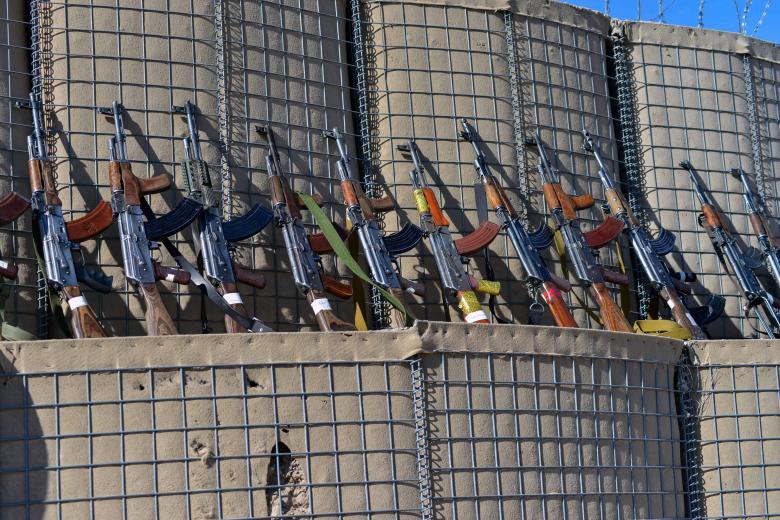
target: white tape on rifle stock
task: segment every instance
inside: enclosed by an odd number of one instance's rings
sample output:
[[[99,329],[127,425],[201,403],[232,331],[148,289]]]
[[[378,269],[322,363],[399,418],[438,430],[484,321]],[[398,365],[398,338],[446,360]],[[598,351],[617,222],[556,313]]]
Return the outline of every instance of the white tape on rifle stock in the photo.
[[[315,314],[315,315],[323,311],[331,311],[332,309],[329,300],[325,298],[320,298],[312,301],[311,306]]]
[[[78,296],[68,300],[67,303],[71,310],[75,310],[80,307],[87,306],[88,304],[86,298],[82,296]]]
[[[481,310],[470,313],[464,317],[467,323],[474,323],[480,321],[487,321],[488,318],[485,312]]]
[[[0,261],[0,268],[5,269],[7,269],[9,266],[10,265],[9,262],[1,260]]]
[[[170,273],[165,276],[165,280],[169,282],[174,282],[175,276],[173,273]]]
[[[243,301],[239,293],[225,293],[223,296],[224,300],[233,305],[243,304]]]

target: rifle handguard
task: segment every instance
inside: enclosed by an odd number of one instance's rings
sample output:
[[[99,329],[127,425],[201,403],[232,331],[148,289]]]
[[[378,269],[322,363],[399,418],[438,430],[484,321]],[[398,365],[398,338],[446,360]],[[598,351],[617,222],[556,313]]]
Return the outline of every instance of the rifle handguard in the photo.
[[[628,285],[629,279],[627,275],[623,273],[619,273],[605,269],[602,269],[602,273],[605,281],[615,284],[622,285]]]
[[[595,201],[592,195],[586,193],[581,195],[573,196],[569,196],[576,210],[579,210],[591,208],[595,203]]]
[[[489,245],[496,237],[500,230],[500,226],[490,221],[485,221],[473,232],[461,238],[454,241],[455,246],[458,252],[464,256],[473,256]]]
[[[80,243],[98,235],[107,229],[112,223],[114,219],[113,209],[110,204],[102,199],[93,210],[83,216],[66,223],[66,230],[68,238],[71,242]]]
[[[18,267],[15,263],[2,260],[0,260],[0,277],[2,277],[11,280],[15,280],[18,275]]]
[[[470,275],[469,276],[469,281],[471,286],[473,290],[480,293],[487,294],[493,296],[498,296],[500,293],[500,282],[496,281],[483,280],[479,280]]]
[[[241,241],[247,239],[256,234],[273,221],[274,216],[272,212],[259,204],[255,204],[248,212],[241,216],[232,219],[223,223],[222,226],[224,236],[227,241],[232,243]]]
[[[624,228],[623,222],[616,218],[608,215],[603,222],[596,228],[583,234],[587,244],[594,249],[600,249],[616,239]]]
[[[353,289],[351,285],[346,283],[341,282],[321,272],[321,277],[325,291],[334,296],[343,299],[351,298],[353,294]]]
[[[550,281],[555,285],[563,292],[570,292],[572,288],[571,283],[566,279],[554,274],[554,273],[550,272]]]
[[[329,254],[333,252],[333,250],[324,234],[320,233],[313,233],[308,235],[309,243],[314,252],[319,255]],[[350,232],[337,223],[332,223],[333,226],[342,240],[345,241],[349,238]]]
[[[141,194],[146,195],[157,194],[167,190],[172,186],[173,180],[171,175],[167,173],[156,175],[150,178],[143,179],[139,179],[140,190]]]
[[[188,197],[186,197],[169,213],[146,223],[145,228],[147,239],[157,241],[172,236],[189,226],[198,216],[202,210],[203,206],[200,202]]]
[[[10,191],[0,199],[0,225],[5,225],[15,220],[25,211],[30,207],[30,201],[26,198],[13,191]]]
[[[156,280],[163,280],[186,286],[190,281],[190,273],[183,270],[162,266],[158,261],[153,262],[155,276]]]
[[[233,264],[234,274],[237,281],[258,289],[262,289],[266,286],[267,282],[263,275],[254,271],[248,267],[235,262]]]

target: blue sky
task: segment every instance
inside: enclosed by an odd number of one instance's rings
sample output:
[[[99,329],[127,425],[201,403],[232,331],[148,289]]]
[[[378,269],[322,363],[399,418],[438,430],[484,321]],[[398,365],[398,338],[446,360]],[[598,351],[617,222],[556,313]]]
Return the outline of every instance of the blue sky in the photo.
[[[641,19],[647,21],[658,21],[659,3],[663,5],[665,23],[694,26],[698,24],[700,0],[649,0],[609,0],[610,13],[613,17],[623,19],[638,19],[637,12],[641,7]],[[738,32],[737,9],[734,4],[739,4],[740,14],[744,9],[746,1],[750,4],[747,20],[747,34],[752,35],[768,0],[718,0],[704,0],[704,27],[714,29]],[[771,0],[767,16],[754,36],[780,44],[780,0]],[[601,11],[605,11],[605,0],[563,0],[569,3]]]

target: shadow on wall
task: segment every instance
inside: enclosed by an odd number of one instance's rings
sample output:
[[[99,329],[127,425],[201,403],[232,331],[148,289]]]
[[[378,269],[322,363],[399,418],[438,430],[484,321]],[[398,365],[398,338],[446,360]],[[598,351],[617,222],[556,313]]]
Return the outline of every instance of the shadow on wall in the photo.
[[[47,506],[43,502],[48,498],[49,478],[47,468],[49,459],[39,414],[25,384],[25,379],[17,374],[6,353],[0,355],[0,441],[2,441],[0,452],[0,518],[37,520],[43,518]]]

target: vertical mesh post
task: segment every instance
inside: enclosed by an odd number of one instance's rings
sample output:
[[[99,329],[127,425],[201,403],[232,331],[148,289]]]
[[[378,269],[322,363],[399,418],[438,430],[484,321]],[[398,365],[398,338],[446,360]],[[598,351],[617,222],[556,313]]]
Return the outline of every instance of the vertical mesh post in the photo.
[[[617,122],[623,159],[622,161],[624,177],[628,185],[628,202],[631,210],[642,226],[647,226],[648,220],[642,201],[646,192],[646,183],[639,125],[637,114],[636,81],[633,71],[633,64],[630,51],[623,28],[618,27],[613,30],[612,38],[614,71],[614,81],[618,114]],[[640,319],[647,319],[653,299],[653,291],[643,270],[639,274],[637,282],[637,295]]]
[[[360,0],[352,0],[350,4],[351,8],[351,14],[354,61],[355,67],[356,93],[358,108],[360,148],[361,152],[359,164],[366,195],[370,198],[381,196],[381,189],[376,180],[371,160],[371,129],[368,102],[366,57],[363,34],[361,4]],[[391,316],[389,306],[376,287],[371,287],[371,301],[373,329],[389,329]],[[380,228],[384,228],[382,215],[378,213],[376,218]]]
[[[422,520],[433,520],[433,514],[429,450],[429,434],[424,373],[421,359],[417,358],[410,361],[415,431],[417,462],[418,485]]]

